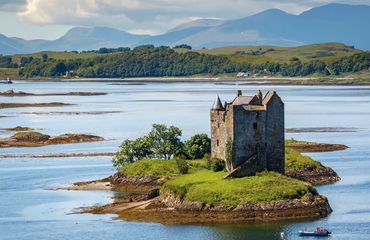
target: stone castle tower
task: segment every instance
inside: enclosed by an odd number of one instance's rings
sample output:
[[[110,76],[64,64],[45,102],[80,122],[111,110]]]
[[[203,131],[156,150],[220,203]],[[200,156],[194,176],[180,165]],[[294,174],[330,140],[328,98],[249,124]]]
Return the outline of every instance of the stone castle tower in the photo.
[[[270,91],[263,97],[260,90],[253,96],[243,96],[241,91],[239,90],[234,100],[229,103],[222,104],[218,96],[210,112],[211,124],[211,134],[212,158],[222,159],[226,161],[226,166],[229,173],[228,178],[254,175],[257,172],[266,170],[284,173],[285,165],[285,145],[284,108],[284,104],[275,91]]]

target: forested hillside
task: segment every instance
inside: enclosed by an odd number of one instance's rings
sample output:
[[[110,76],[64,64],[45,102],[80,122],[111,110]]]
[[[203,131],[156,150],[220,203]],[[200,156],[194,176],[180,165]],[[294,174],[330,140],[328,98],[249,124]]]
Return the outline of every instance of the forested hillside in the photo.
[[[228,73],[235,73],[240,71],[268,75],[278,74],[284,76],[305,76],[313,74],[330,75],[338,75],[342,73],[357,72],[370,69],[370,52],[361,52],[343,56],[328,60],[327,59],[313,58],[303,60],[297,57],[293,57],[285,61],[260,61],[262,62],[239,60],[236,57],[239,53],[228,55],[217,55],[201,53],[194,51],[180,51],[167,47],[154,47],[150,45],[146,45],[132,49],[126,49],[123,51],[115,51],[111,50],[109,54],[98,55],[87,58],[77,58],[59,59],[49,58],[43,54],[43,58],[25,57],[21,58],[19,63],[16,62],[2,61],[7,65],[21,66],[19,73],[21,77],[29,78],[32,77],[54,77],[63,76],[68,73],[73,77],[115,78],[134,77],[189,76],[198,74],[213,75]]]

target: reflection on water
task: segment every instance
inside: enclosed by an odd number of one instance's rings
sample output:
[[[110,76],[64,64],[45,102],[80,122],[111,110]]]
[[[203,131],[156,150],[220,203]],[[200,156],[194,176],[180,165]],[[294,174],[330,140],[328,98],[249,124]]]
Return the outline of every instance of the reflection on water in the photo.
[[[71,106],[48,108],[1,109],[0,116],[13,116],[8,118],[0,118],[0,128],[23,126],[43,129],[42,132],[52,135],[67,133],[89,133],[101,136],[112,140],[104,142],[49,146],[34,148],[0,149],[0,154],[33,154],[107,152],[115,151],[123,139],[137,137],[148,131],[153,123],[173,124],[183,129],[184,139],[198,132],[209,132],[209,109],[217,93],[224,100],[232,100],[237,88],[253,94],[259,89],[264,90],[275,89],[286,103],[286,128],[303,128],[330,127],[357,128],[356,132],[290,133],[286,137],[323,142],[345,144],[351,147],[348,151],[330,153],[314,153],[310,155],[335,169],[342,178],[342,182],[332,185],[318,187],[319,192],[327,196],[334,211],[328,218],[300,223],[251,224],[198,226],[168,226],[152,223],[117,221],[110,215],[69,214],[77,208],[110,201],[112,193],[101,191],[95,192],[51,191],[47,188],[64,186],[71,182],[106,177],[114,172],[109,157],[67,158],[38,158],[0,159],[0,239],[106,239],[111,238],[134,239],[278,239],[280,230],[286,232],[288,239],[300,239],[297,235],[298,230],[320,226],[327,227],[333,231],[332,239],[367,239],[370,234],[370,206],[367,201],[370,197],[370,151],[368,144],[370,137],[369,127],[370,117],[370,87],[339,87],[251,86],[217,85],[210,83],[147,83],[143,85],[112,85],[108,83],[41,83],[33,82],[0,86],[0,91],[10,90],[39,93],[84,91],[89,92],[108,92],[106,96],[37,96],[6,98],[0,96],[0,102],[34,103],[45,102],[60,102],[76,104]],[[10,136],[7,132],[0,131],[0,136]],[[82,114],[92,112],[105,114]]]

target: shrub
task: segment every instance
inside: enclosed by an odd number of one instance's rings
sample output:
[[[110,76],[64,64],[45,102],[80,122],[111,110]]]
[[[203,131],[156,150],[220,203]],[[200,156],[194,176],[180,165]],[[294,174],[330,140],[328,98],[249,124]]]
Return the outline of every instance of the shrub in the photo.
[[[211,170],[215,171],[213,172],[218,172],[226,170],[225,169],[225,161],[220,159],[213,159],[211,162]]]
[[[188,164],[184,158],[176,158],[176,164],[181,174],[187,174],[189,170],[189,166]]]

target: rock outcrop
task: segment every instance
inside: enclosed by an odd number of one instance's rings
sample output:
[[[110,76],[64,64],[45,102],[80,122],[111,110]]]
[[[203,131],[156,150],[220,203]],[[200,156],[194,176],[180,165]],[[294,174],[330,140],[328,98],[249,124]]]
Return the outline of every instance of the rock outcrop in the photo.
[[[77,143],[88,142],[104,141],[105,139],[101,137],[93,135],[83,134],[65,134],[58,136],[52,137],[48,135],[37,132],[19,132],[8,138],[0,139],[0,148],[21,147],[36,147],[49,145]]]
[[[286,175],[290,177],[294,178],[311,183],[313,185],[321,185],[334,183],[340,181],[341,178],[338,175],[332,168],[323,166],[322,165],[318,167],[315,168],[311,166],[307,166],[299,170],[290,171],[286,172]]]

